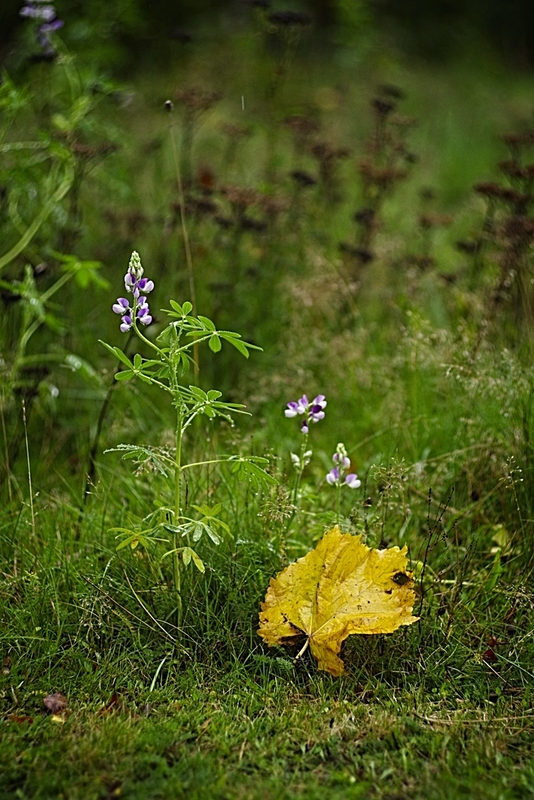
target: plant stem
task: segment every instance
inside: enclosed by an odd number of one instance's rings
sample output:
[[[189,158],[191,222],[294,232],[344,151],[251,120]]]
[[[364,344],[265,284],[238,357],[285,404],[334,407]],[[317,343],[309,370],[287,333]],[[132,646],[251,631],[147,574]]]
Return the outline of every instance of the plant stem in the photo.
[[[174,164],[176,172],[180,214],[182,232],[188,277],[190,297],[193,308],[193,316],[197,314],[196,294],[194,272],[190,245],[185,216],[185,202],[182,178],[181,173],[174,135],[174,128],[171,106],[169,120],[169,130],[171,141]],[[193,345],[193,362],[195,378],[198,383],[199,377],[199,366],[198,343],[196,340]]]
[[[175,528],[177,527],[181,516],[181,458],[183,426],[183,408],[177,385],[178,384],[176,372],[177,371],[173,370],[172,382],[173,386],[173,393],[175,398],[176,414],[175,449],[175,474],[174,497],[174,516],[173,520]],[[181,629],[183,617],[183,610],[181,588],[181,570],[180,555],[178,551],[178,535],[175,529],[173,536],[173,566],[175,590],[177,599],[177,628]]]
[[[302,475],[305,467],[304,458],[307,448],[308,434],[304,434],[304,437],[301,446],[299,458],[299,466],[295,480],[292,499],[293,511],[288,521],[285,531],[285,535],[287,535],[290,529],[296,514],[298,507],[298,496]]]

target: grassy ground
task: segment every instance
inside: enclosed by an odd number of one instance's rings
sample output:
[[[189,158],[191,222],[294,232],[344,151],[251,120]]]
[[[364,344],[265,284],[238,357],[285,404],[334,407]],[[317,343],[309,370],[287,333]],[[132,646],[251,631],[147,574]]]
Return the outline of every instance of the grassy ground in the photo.
[[[9,200],[0,222],[10,248],[54,187],[54,159],[75,157],[77,181],[21,253],[6,265],[2,285],[2,485],[4,512],[0,525],[1,693],[0,794],[16,798],[299,797],[519,798],[532,796],[533,450],[531,178],[521,176],[533,153],[526,148],[510,167],[495,166],[511,155],[498,134],[528,128],[532,82],[485,61],[482,72],[462,62],[444,72],[370,54],[365,67],[294,57],[294,41],[238,32],[229,44],[194,51],[166,75],[148,76],[102,100],[80,67],[81,100],[72,107],[73,75],[28,72],[34,105],[21,104],[3,127]],[[158,507],[172,505],[172,485],[150,463],[134,466],[103,450],[125,441],[173,450],[173,408],[142,382],[114,383],[112,357],[95,343],[101,338],[134,352],[110,310],[134,247],[156,285],[152,309],[189,296],[173,137],[185,182],[185,213],[200,311],[265,348],[241,365],[238,354],[201,352],[201,384],[221,387],[232,401],[245,400],[253,416],[237,424],[198,422],[183,440],[184,455],[190,463],[228,453],[265,456],[277,484],[262,490],[241,476],[213,465],[191,473],[182,497],[186,508],[217,502],[229,531],[218,546],[204,536],[197,545],[207,573],[183,570],[183,618],[177,630],[176,581],[164,541],[117,551],[117,527],[141,530]],[[343,647],[347,674],[338,680],[318,671],[309,653],[296,662],[294,648],[266,648],[257,635],[258,611],[271,575],[307,552],[337,519],[335,492],[325,481],[337,443],[344,442],[363,486],[341,496],[341,524],[376,548],[407,544],[417,583],[416,624],[387,636],[352,636]],[[326,418],[311,429],[312,458],[303,475],[295,513],[290,453],[300,451],[299,424],[283,415],[284,405],[304,393],[327,395]],[[58,251],[104,262],[105,286],[74,279],[50,300],[45,294],[63,274]],[[191,120],[177,91],[194,85],[224,91],[224,97],[199,112],[199,93],[189,96]],[[46,161],[8,144],[32,133],[53,142]],[[55,691],[67,696],[67,708],[51,714],[42,700]],[[490,180],[505,193],[495,202],[471,185]],[[400,84],[408,97],[396,100],[401,118],[392,117],[390,84]],[[316,181],[306,188],[290,176],[296,169]],[[148,338],[163,329],[158,311]],[[176,105],[170,116],[161,105],[170,96]],[[41,301],[50,316],[31,317]],[[27,331],[39,332],[23,352]],[[313,123],[303,142],[303,118]]]

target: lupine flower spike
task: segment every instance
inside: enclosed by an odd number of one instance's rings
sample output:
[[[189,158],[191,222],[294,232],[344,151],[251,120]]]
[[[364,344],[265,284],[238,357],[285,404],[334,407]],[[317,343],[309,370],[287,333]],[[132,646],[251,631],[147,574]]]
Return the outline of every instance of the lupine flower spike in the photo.
[[[305,394],[299,400],[293,401],[287,403],[287,407],[284,412],[287,418],[291,418],[300,415],[304,415],[301,425],[301,430],[303,434],[309,434],[309,422],[316,423],[324,418],[325,414],[324,410],[327,404],[324,395],[318,395],[310,402]]]
[[[346,449],[343,443],[339,443],[333,456],[334,467],[330,470],[326,476],[326,481],[331,485],[338,485],[345,484],[350,488],[356,489],[360,487],[361,482],[358,478],[357,474],[353,473],[346,474],[350,467],[350,460],[348,457]]]
[[[152,318],[147,299],[145,295],[151,292],[154,288],[154,282],[143,277],[143,267],[138,253],[134,250],[129,263],[128,270],[124,278],[125,290],[133,295],[132,300],[120,296],[112,307],[113,311],[122,316],[120,328],[121,332],[128,332],[134,324],[134,320],[148,326],[152,322]]]
[[[37,40],[44,53],[45,56],[53,57],[56,53],[50,34],[55,32],[63,26],[63,21],[57,17],[56,9],[52,3],[45,0],[27,0],[19,12],[20,16],[35,20],[39,22],[37,30]]]

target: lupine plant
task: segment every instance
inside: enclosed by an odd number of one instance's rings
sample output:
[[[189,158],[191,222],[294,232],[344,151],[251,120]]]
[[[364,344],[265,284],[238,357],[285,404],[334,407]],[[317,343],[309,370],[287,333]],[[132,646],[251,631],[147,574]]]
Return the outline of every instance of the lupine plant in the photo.
[[[292,496],[293,512],[287,523],[286,532],[288,532],[294,519],[299,502],[299,492],[303,471],[309,463],[313,454],[312,450],[308,448],[308,440],[310,425],[315,424],[324,418],[327,402],[324,395],[317,395],[311,402],[305,394],[296,401],[287,402],[287,407],[284,412],[287,418],[302,416],[300,427],[303,437],[299,454],[291,453],[291,460],[296,472]]]
[[[35,20],[37,24],[36,35],[37,42],[42,52],[43,56],[51,58],[56,54],[56,49],[52,40],[51,36],[65,24],[62,20],[58,18],[54,5],[46,0],[28,0],[19,12],[22,17]]]
[[[126,368],[115,374],[116,381],[128,381],[135,377],[144,383],[158,387],[169,396],[175,411],[175,446],[173,455],[161,448],[136,444],[119,444],[114,450],[121,452],[125,458],[133,458],[138,463],[148,463],[171,482],[173,503],[162,505],[143,520],[149,526],[141,530],[115,528],[121,541],[117,549],[129,546],[133,549],[140,545],[146,549],[157,542],[166,541],[161,535],[172,534],[172,546],[161,558],[172,557],[174,590],[176,594],[178,629],[182,623],[182,570],[192,561],[201,573],[205,568],[199,555],[192,547],[205,533],[216,546],[229,528],[218,516],[222,506],[193,506],[200,516],[195,519],[184,515],[183,485],[185,470],[216,464],[228,463],[233,473],[240,473],[258,485],[274,484],[274,479],[265,472],[266,458],[228,455],[206,460],[187,463],[184,452],[184,433],[199,415],[206,415],[210,420],[219,417],[232,422],[232,415],[247,413],[242,404],[223,402],[218,390],[204,391],[196,385],[187,385],[183,380],[192,365],[194,346],[206,341],[214,353],[220,351],[223,342],[229,343],[248,359],[250,349],[262,349],[243,341],[239,333],[218,330],[211,320],[203,316],[191,316],[192,304],[186,301],[181,305],[171,299],[171,309],[164,310],[170,319],[169,323],[154,341],[146,337],[140,326],[150,326],[152,319],[146,295],[154,289],[154,282],[144,277],[140,256],[133,251],[123,284],[129,297],[119,297],[112,308],[121,317],[120,332],[133,332],[151,353],[150,359],[136,353],[132,360],[118,347],[101,342]]]
[[[355,490],[361,486],[361,482],[358,478],[357,474],[348,472],[351,464],[347,451],[343,443],[338,443],[336,450],[332,457],[334,465],[332,469],[327,473],[326,478],[327,483],[336,487],[336,520],[339,525],[341,517],[340,513],[341,495],[341,491],[342,485]]]

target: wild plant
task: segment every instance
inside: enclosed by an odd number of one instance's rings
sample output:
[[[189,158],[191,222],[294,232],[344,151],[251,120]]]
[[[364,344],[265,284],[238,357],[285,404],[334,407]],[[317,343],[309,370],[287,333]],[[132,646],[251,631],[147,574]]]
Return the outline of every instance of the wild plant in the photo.
[[[220,92],[206,90],[196,86],[186,88],[178,90],[175,94],[175,100],[183,108],[182,125],[182,134],[180,152],[180,171],[185,189],[189,189],[192,185],[193,173],[193,152],[194,140],[204,116],[221,98]]]
[[[528,153],[534,145],[534,131],[529,130],[523,133],[510,133],[500,137],[508,149],[510,157],[499,163],[499,170],[504,177],[504,182],[488,181],[475,184],[475,192],[484,198],[486,206],[481,232],[471,244],[472,265],[469,276],[469,288],[476,289],[485,272],[494,273],[497,265],[497,274],[492,276],[492,286],[487,303],[486,322],[495,319],[501,309],[510,309],[513,323],[507,330],[508,335],[516,339],[518,329],[525,329],[528,335],[532,336],[533,299],[530,273],[531,263],[531,246],[534,239],[534,220],[532,213],[534,178],[534,164],[527,161]]]
[[[300,427],[302,435],[301,447],[299,453],[291,452],[291,460],[294,470],[294,477],[292,493],[292,510],[287,519],[284,536],[288,535],[302,502],[302,493],[301,489],[303,475],[313,456],[313,451],[309,444],[310,426],[324,419],[327,402],[324,395],[318,395],[311,401],[304,395],[296,401],[289,402],[284,412],[287,419],[302,416]],[[356,473],[349,472],[351,464],[347,451],[343,443],[338,443],[332,458],[333,466],[325,476],[326,484],[335,488],[335,509],[333,517],[333,522],[340,525],[344,519],[341,513],[341,495],[343,488],[357,489],[362,485]]]
[[[142,520],[144,528],[114,528],[121,540],[117,549],[141,547],[148,551],[161,544],[168,545],[167,535],[171,534],[171,547],[162,554],[160,564],[170,558],[172,562],[172,583],[176,599],[177,627],[181,627],[183,619],[183,569],[192,562],[201,573],[205,571],[204,563],[193,546],[205,536],[216,546],[229,531],[228,524],[219,516],[223,505],[194,505],[195,516],[186,515],[185,477],[189,470],[215,465],[228,465],[232,473],[261,486],[273,484],[274,480],[265,470],[268,460],[262,457],[234,455],[222,455],[194,461],[187,461],[184,435],[192,429],[193,423],[203,415],[210,420],[221,418],[233,424],[233,415],[246,413],[243,404],[223,402],[221,392],[212,389],[206,392],[197,385],[186,384],[185,377],[192,366],[194,349],[205,342],[213,353],[219,353],[223,343],[229,344],[248,359],[251,350],[260,350],[257,346],[244,342],[238,333],[218,329],[208,317],[191,315],[192,304],[188,301],[180,305],[172,299],[166,312],[170,322],[153,341],[144,334],[141,327],[153,323],[147,296],[154,288],[154,282],[146,277],[138,253],[133,251],[123,283],[129,297],[119,297],[112,310],[121,317],[120,328],[122,333],[133,332],[149,353],[149,357],[136,353],[131,359],[118,347],[101,342],[124,368],[115,374],[116,381],[124,382],[136,378],[145,384],[157,387],[169,397],[175,413],[174,446],[171,450],[150,445],[120,444],[111,449],[140,464],[148,464],[167,481],[167,495],[164,502]]]
[[[336,488],[336,501],[335,520],[336,524],[341,525],[342,518],[341,513],[341,493],[343,487],[352,489],[356,489],[361,486],[361,482],[356,473],[349,472],[351,462],[344,444],[339,442],[332,457],[334,465],[327,474],[325,479],[327,483]]]
[[[96,133],[100,137],[106,128],[90,120],[101,98],[112,91],[112,84],[102,85],[97,94],[93,78],[84,78],[56,35],[63,25],[53,5],[27,2],[19,12],[31,25],[33,38],[27,58],[46,62],[39,73],[31,73],[33,88],[20,88],[6,72],[0,81],[0,185],[4,186],[4,212],[0,218],[0,233],[4,244],[0,256],[0,290],[6,313],[1,316],[5,349],[2,354],[1,383],[1,406],[5,444],[0,483],[8,476],[19,451],[22,434],[19,398],[25,399],[27,420],[29,425],[33,405],[44,385],[55,398],[58,391],[50,377],[52,365],[60,365],[76,371],[80,359],[63,344],[68,328],[66,314],[60,312],[57,297],[61,289],[64,309],[70,305],[66,300],[67,284],[74,283],[81,289],[106,287],[107,283],[99,274],[101,263],[69,254],[81,233],[80,188],[87,174],[97,162],[115,149],[109,141],[90,146],[85,140]],[[39,337],[39,349],[34,345]]]
[[[416,120],[396,113],[397,103],[405,96],[401,90],[392,86],[382,86],[378,95],[371,102],[374,120],[373,130],[366,145],[366,154],[360,161],[358,167],[361,183],[361,199],[362,205],[354,214],[356,229],[355,243],[343,243],[341,247],[354,257],[356,263],[364,265],[374,258],[373,246],[380,223],[380,218],[385,203],[400,182],[406,180],[417,157],[408,147],[407,135]]]

